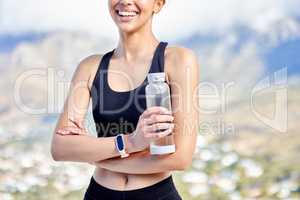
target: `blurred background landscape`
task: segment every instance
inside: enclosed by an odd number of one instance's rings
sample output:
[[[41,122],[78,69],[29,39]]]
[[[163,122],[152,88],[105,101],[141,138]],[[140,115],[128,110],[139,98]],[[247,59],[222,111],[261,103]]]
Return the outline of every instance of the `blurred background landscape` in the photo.
[[[299,133],[300,107],[300,13],[300,0],[289,0],[241,1],[235,0],[217,1],[189,0],[191,1],[169,0],[160,14],[154,18],[154,31],[159,39],[169,42],[170,46],[179,45],[193,49],[199,55],[200,69],[199,98],[201,114],[196,149],[192,166],[184,172],[175,171],[174,176],[178,189],[184,200],[235,200],[274,199],[295,200],[300,199],[300,137]],[[35,200],[48,199],[59,200],[63,199],[78,200],[82,198],[94,168],[88,164],[71,162],[54,162],[50,155],[50,143],[54,128],[68,91],[68,86],[74,71],[81,60],[89,55],[104,53],[117,45],[118,34],[107,10],[107,1],[94,0],[84,1],[57,0],[47,1],[27,0],[22,2],[15,0],[0,0],[0,196],[0,200]],[[90,107],[86,120],[86,125],[89,131],[96,136]]]

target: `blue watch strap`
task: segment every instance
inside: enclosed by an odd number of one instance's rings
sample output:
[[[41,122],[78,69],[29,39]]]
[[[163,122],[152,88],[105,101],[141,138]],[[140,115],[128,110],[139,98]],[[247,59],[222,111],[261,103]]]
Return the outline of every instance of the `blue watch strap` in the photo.
[[[126,148],[124,139],[123,134],[119,134],[115,137],[115,141],[116,147],[120,154],[122,158],[125,157],[129,156],[129,154],[125,151],[125,147]]]

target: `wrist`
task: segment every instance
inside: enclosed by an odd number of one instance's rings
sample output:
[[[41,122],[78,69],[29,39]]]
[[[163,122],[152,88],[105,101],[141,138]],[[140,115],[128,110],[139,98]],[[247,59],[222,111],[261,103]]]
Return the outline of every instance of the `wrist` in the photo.
[[[114,138],[117,151],[118,151],[122,159],[123,158],[127,157],[131,154],[129,154],[127,149],[128,149],[125,139],[125,135],[121,133],[122,134],[119,134]]]
[[[142,150],[136,143],[135,138],[134,140],[135,134],[135,132],[132,132],[132,133],[124,135],[124,139],[127,147],[127,151],[128,153],[132,153],[137,152]]]

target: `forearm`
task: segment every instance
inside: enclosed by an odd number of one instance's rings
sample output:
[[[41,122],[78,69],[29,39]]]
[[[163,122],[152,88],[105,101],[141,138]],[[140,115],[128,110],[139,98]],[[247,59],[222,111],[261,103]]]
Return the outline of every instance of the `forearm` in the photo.
[[[66,135],[54,134],[51,149],[51,153],[54,160],[59,161],[63,161],[86,162],[92,162],[116,157],[120,156],[115,146],[114,137],[105,137],[97,138],[93,136],[87,135]],[[127,148],[130,153],[141,151],[142,150],[135,146],[132,139],[129,133],[128,135],[124,135]]]
[[[144,151],[133,154],[126,158],[113,158],[96,162],[95,164],[100,167],[113,171],[122,173],[137,174],[145,174],[158,173],[167,171],[180,170],[184,170],[185,168],[184,164],[181,162],[176,153],[165,155],[151,155],[148,151]]]

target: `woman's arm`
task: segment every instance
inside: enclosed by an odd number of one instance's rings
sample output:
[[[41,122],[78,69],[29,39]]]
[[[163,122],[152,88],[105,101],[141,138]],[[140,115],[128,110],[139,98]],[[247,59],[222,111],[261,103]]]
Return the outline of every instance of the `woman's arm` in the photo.
[[[174,153],[169,155],[151,155],[149,151],[142,151],[135,153],[131,154],[128,158],[112,158],[100,161],[95,162],[91,163],[99,167],[113,171],[122,173],[137,174],[145,174],[158,173],[167,171],[180,170],[185,170],[188,166],[188,164],[181,161],[177,154]]]
[[[90,56],[82,61],[77,68],[72,79],[68,96],[65,102],[63,111],[59,118],[53,135],[51,147],[51,155],[55,161],[66,161],[89,162],[106,159],[119,156],[119,154],[115,147],[114,141],[114,137],[98,138],[92,136],[85,131],[84,134],[75,135],[59,134],[59,130],[66,127],[75,129],[76,125],[69,120],[74,119],[77,123],[82,125],[89,105],[90,95],[89,85],[92,81],[90,78],[92,66],[98,66],[100,56]],[[133,143],[131,134],[125,136],[125,140],[129,153],[140,150]]]
[[[84,162],[88,162],[90,163],[96,161],[103,160],[115,157],[119,157],[120,155],[116,149],[114,141],[114,137],[97,138],[93,136],[89,136],[88,134],[74,135],[63,135],[55,133],[52,140],[51,153],[52,156],[55,161],[65,161]],[[133,153],[142,150],[137,147],[135,147],[131,141],[131,134],[127,135],[124,135],[128,153]]]
[[[114,158],[100,161],[93,164],[113,171],[134,174],[142,174],[157,173],[172,170],[184,170],[190,166],[195,148],[199,122],[198,115],[198,108],[199,110],[197,94],[199,79],[199,68],[197,58],[195,54],[189,50],[182,48],[176,48],[175,53],[172,53],[166,61],[169,60],[169,66],[175,67],[169,72],[169,78],[172,94],[172,111],[173,111],[175,127],[173,132],[176,148],[176,152],[172,154],[162,155],[150,155],[148,151],[137,153],[126,158]]]

